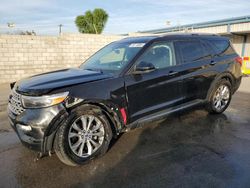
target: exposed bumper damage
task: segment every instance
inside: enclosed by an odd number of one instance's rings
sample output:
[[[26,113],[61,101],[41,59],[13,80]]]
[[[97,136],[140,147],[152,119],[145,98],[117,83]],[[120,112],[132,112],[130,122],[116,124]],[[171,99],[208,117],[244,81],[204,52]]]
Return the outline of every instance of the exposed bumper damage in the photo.
[[[62,104],[46,108],[36,109],[25,109],[25,111],[19,115],[14,114],[8,106],[8,112],[9,120],[10,124],[17,134],[19,138],[24,145],[29,148],[40,152],[44,154],[52,150],[53,146],[53,139],[57,128],[60,123],[64,120],[67,113],[64,106]]]

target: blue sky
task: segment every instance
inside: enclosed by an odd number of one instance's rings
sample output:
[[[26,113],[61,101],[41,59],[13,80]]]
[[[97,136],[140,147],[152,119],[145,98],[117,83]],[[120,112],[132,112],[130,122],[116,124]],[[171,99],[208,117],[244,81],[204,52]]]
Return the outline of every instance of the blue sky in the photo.
[[[9,30],[6,23],[10,22],[14,22],[16,26],[15,26],[14,30],[33,30],[39,34],[54,35],[58,33],[58,25],[63,23],[63,32],[77,32],[74,22],[76,16],[84,13],[87,9],[101,8],[105,9],[109,15],[109,20],[103,33],[116,34],[134,32],[141,30],[155,29],[167,27],[166,21],[171,21],[171,26],[175,26],[179,24],[186,24],[240,16],[246,15],[250,15],[250,0],[179,0],[124,0],[120,1],[102,0],[93,0],[89,1],[85,0],[6,0],[0,0],[0,32],[10,31]]]

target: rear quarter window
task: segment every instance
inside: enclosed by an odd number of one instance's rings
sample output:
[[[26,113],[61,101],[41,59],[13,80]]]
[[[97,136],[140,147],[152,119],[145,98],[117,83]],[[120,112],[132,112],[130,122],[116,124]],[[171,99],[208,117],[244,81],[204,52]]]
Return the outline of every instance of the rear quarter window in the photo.
[[[216,54],[217,55],[230,55],[235,53],[235,52],[229,40],[209,40],[210,43],[213,47]]]

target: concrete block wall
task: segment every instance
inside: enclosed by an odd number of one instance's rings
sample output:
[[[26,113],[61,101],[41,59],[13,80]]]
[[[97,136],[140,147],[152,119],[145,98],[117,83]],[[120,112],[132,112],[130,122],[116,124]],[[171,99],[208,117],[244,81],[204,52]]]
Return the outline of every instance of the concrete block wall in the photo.
[[[105,45],[109,43],[123,38],[123,36],[111,35],[76,34],[64,34],[60,36],[34,36],[12,35],[0,35],[0,83],[8,83],[33,75],[50,71],[72,67],[76,67],[83,63],[89,56]],[[243,38],[242,36],[233,36],[231,39],[234,46],[239,55],[241,55]],[[250,35],[248,35],[245,52],[245,56],[250,56]],[[142,34],[131,33],[130,36],[137,36]]]
[[[250,57],[250,34],[248,34],[247,37],[247,39],[245,47],[245,52],[244,56],[246,56]]]
[[[247,39],[245,44],[243,47],[244,37],[240,35],[236,35],[230,36],[231,41],[235,49],[240,56],[248,56],[249,58],[250,54],[250,34],[245,35],[247,36]],[[244,54],[242,54],[242,50],[244,47]]]
[[[113,41],[123,38],[122,36],[108,35],[77,34],[64,34],[58,37],[54,36],[33,36],[11,35],[0,35],[0,83],[7,83],[18,80],[22,78],[41,73],[71,67],[76,67],[85,61],[88,57],[94,53],[99,49],[105,45]]]

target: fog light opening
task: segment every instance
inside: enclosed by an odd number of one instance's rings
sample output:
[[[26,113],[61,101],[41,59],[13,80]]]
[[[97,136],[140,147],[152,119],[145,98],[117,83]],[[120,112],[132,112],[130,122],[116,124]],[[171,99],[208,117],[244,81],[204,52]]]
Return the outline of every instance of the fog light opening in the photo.
[[[25,125],[17,124],[18,128],[23,131],[31,131],[32,130],[31,126],[27,125]]]

